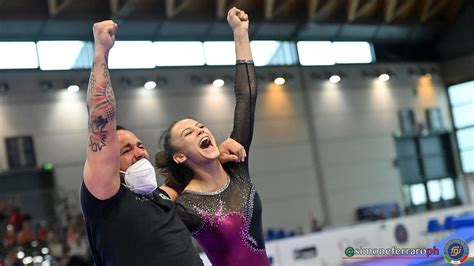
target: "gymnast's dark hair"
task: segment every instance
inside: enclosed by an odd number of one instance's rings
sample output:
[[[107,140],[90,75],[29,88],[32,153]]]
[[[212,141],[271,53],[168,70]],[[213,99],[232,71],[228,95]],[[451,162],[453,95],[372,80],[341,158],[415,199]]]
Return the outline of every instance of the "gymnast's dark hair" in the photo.
[[[192,178],[194,174],[192,170],[185,165],[176,163],[173,159],[173,156],[176,151],[171,141],[171,131],[176,124],[179,120],[172,123],[162,134],[159,140],[159,146],[161,150],[155,154],[155,164],[161,174],[164,176],[166,185],[174,189],[179,193],[188,185]]]

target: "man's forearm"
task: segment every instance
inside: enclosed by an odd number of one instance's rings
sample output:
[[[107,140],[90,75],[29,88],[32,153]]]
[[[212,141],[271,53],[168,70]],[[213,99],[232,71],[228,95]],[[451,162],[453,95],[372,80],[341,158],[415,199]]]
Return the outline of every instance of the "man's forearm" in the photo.
[[[94,61],[89,82],[87,93],[87,101],[89,125],[89,150],[93,152],[100,152],[103,147],[107,145],[107,139],[110,134],[110,130],[114,131],[116,122],[115,117],[115,97],[111,85],[108,67],[108,52],[104,52],[96,52],[94,56]]]

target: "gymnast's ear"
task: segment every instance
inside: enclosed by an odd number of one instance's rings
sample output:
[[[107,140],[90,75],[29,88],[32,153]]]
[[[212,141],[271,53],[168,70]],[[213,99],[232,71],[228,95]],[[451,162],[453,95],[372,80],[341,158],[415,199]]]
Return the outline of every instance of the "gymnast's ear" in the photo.
[[[180,153],[177,153],[173,155],[173,159],[177,164],[181,164],[184,163],[187,159],[187,158],[184,154]]]

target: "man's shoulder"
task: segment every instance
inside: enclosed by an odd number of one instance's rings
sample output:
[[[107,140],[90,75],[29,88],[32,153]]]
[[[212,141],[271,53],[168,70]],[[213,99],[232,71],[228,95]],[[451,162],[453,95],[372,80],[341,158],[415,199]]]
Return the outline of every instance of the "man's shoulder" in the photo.
[[[118,205],[126,196],[126,189],[122,189],[122,185],[119,190],[115,195],[110,198],[103,200],[96,198],[89,190],[83,181],[81,185],[80,192],[80,200],[82,211],[86,218],[102,217],[106,211],[113,207]]]
[[[154,193],[162,199],[171,201],[171,199],[168,193],[162,189],[161,188],[157,188],[153,193]]]

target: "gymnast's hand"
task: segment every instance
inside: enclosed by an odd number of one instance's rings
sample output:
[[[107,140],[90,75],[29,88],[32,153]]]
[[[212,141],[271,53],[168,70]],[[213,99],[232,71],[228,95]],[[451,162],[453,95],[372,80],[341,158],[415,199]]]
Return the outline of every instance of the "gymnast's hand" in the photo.
[[[119,26],[111,20],[107,20],[93,24],[93,31],[95,43],[95,51],[101,53],[107,54],[114,44],[115,40],[115,35]]]
[[[249,21],[248,16],[243,10],[237,9],[235,6],[228,11],[227,18],[227,20],[233,31],[243,30],[248,31],[249,25]]]
[[[219,149],[220,153],[219,160],[222,164],[229,162],[241,162],[245,161],[246,153],[246,152],[244,148],[241,144],[234,140],[230,138],[228,138],[219,145]]]

